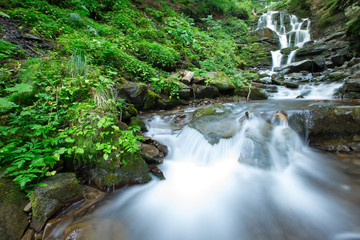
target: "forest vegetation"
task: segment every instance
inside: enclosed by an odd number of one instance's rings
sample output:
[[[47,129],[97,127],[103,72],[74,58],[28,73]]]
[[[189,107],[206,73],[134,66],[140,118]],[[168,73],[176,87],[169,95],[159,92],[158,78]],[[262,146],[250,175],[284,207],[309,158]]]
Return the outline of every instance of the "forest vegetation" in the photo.
[[[178,95],[179,81],[169,76],[180,70],[191,70],[198,76],[203,76],[206,72],[221,71],[226,73],[236,87],[247,86],[250,80],[259,74],[251,69],[254,62],[262,61],[263,57],[257,43],[248,44],[249,31],[254,29],[253,22],[261,11],[282,7],[304,16],[309,15],[311,10],[306,1],[215,0],[95,0],[0,0],[0,36],[11,35],[12,39],[0,38],[0,176],[9,177],[24,189],[32,190],[44,177],[54,175],[58,171],[76,168],[84,164],[114,164],[120,167],[126,165],[131,158],[126,158],[128,153],[134,153],[139,150],[138,143],[142,136],[138,134],[140,127],[131,123],[131,117],[136,116],[138,109],[117,95],[116,86],[126,82],[139,82],[149,86],[154,94],[166,93],[170,101],[175,101]],[[327,14],[323,24],[327,24],[332,13],[349,2],[344,0],[325,0],[324,9]],[[350,35],[359,37],[359,18],[347,29]]]

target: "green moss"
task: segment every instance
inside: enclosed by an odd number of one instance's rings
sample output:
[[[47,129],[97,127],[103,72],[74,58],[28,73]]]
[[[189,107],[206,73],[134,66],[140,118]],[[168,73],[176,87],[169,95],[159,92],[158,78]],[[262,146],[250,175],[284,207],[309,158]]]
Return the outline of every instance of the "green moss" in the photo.
[[[224,112],[223,110],[226,108],[225,106],[220,104],[216,104],[206,108],[202,108],[198,109],[193,112],[193,120],[197,119],[203,116],[213,115],[217,115],[225,113]],[[221,110],[223,111],[219,111],[220,110]]]
[[[260,89],[256,87],[251,87],[250,99],[257,100],[264,100],[268,98],[268,96]],[[241,88],[237,89],[236,94],[241,97],[248,97],[249,91],[249,87],[239,87]]]
[[[143,132],[147,131],[147,130],[146,126],[144,122],[138,118],[135,117],[131,117],[130,123],[129,126],[139,126]]]
[[[157,94],[149,90],[148,89],[148,93],[145,100],[144,106],[144,110],[153,110],[157,108],[157,104],[160,98],[161,97]]]

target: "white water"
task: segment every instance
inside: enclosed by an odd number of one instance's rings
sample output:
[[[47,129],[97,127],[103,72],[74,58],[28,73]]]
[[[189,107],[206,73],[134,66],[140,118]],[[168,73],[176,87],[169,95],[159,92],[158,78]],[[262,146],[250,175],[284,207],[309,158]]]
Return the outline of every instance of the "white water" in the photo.
[[[124,225],[130,240],[229,240],[240,239],[244,240],[271,239],[347,239],[342,237],[352,233],[358,225],[358,207],[348,203],[340,197],[352,195],[352,190],[343,178],[326,165],[321,155],[315,153],[305,145],[295,132],[288,127],[286,121],[278,117],[269,118],[270,123],[264,119],[262,114],[250,114],[250,120],[244,118],[245,107],[236,106],[233,112],[239,118],[232,123],[238,126],[238,131],[232,138],[220,140],[218,144],[210,145],[200,133],[189,127],[185,127],[181,133],[170,131],[170,118],[153,117],[149,123],[148,135],[167,145],[170,151],[164,163],[160,166],[166,178],[164,181],[154,180],[146,185],[132,187],[96,213],[97,218],[117,221]],[[256,163],[269,162],[269,168],[263,169]],[[107,239],[105,234],[101,239]]]
[[[274,93],[267,93],[269,94],[269,98],[274,99],[294,99],[300,96],[304,99],[311,100],[309,99],[317,100],[321,99],[323,100],[327,100],[334,99],[334,95],[336,95],[337,90],[343,86],[343,83],[333,83],[325,84],[327,83],[323,83],[321,84],[316,84],[318,85],[312,84],[300,85],[298,89],[290,89],[283,86],[278,86],[278,92]],[[340,98],[340,95],[337,97]]]
[[[271,11],[262,15],[259,19],[257,29],[268,28],[275,32],[279,39],[280,45],[280,49],[292,47],[302,48],[306,42],[311,41],[310,28],[310,20],[306,18],[307,19],[299,19],[294,15],[290,15],[284,12]],[[275,68],[284,66],[284,64],[289,64],[294,61],[295,56],[298,49],[293,49],[287,57],[283,55],[280,50],[271,51],[273,63],[272,68],[272,74]]]

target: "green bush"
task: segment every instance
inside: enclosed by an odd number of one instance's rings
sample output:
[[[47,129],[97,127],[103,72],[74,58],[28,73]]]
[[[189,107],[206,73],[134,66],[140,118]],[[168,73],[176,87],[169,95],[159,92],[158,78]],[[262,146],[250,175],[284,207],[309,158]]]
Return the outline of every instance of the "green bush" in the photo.
[[[143,40],[135,45],[136,51],[136,55],[141,59],[154,66],[165,70],[170,71],[174,70],[178,64],[180,59],[180,55],[175,49],[168,47],[167,47],[156,42],[149,42],[145,40]]]

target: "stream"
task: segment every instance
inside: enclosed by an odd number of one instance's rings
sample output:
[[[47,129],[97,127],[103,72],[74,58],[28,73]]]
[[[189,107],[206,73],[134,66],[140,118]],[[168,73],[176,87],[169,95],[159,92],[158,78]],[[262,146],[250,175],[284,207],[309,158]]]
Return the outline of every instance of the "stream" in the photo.
[[[159,167],[164,174],[166,180],[160,180],[154,176],[150,183],[131,187],[118,193],[92,214],[91,220],[97,222],[88,239],[171,240],[316,240],[341,240],[360,239],[360,198],[358,186],[354,181],[340,171],[337,165],[338,159],[333,155],[315,150],[308,146],[306,137],[301,137],[289,126],[288,119],[293,113],[306,110],[311,105],[339,104],[331,101],[312,101],[316,99],[331,99],[342,83],[335,83],[324,85],[315,85],[308,83],[293,91],[282,86],[266,101],[255,101],[231,103],[225,104],[225,108],[217,109],[218,115],[208,116],[197,125],[197,120],[180,128],[174,128],[173,120],[179,113],[188,115],[197,108],[188,108],[181,111],[142,115],[149,131],[144,134],[169,147],[169,153]],[[258,27],[266,26],[278,33],[282,48],[293,46],[300,48],[311,39],[309,34],[310,20],[281,14],[278,22],[273,21],[275,12],[270,12],[260,18]],[[275,68],[291,63],[296,55],[296,48],[288,56],[284,56],[278,51],[273,52],[273,66],[268,75],[273,73]],[[287,30],[284,26],[284,22],[290,23],[291,29]],[[57,239],[56,230],[48,239]],[[297,95],[305,95],[304,99],[294,100]]]

